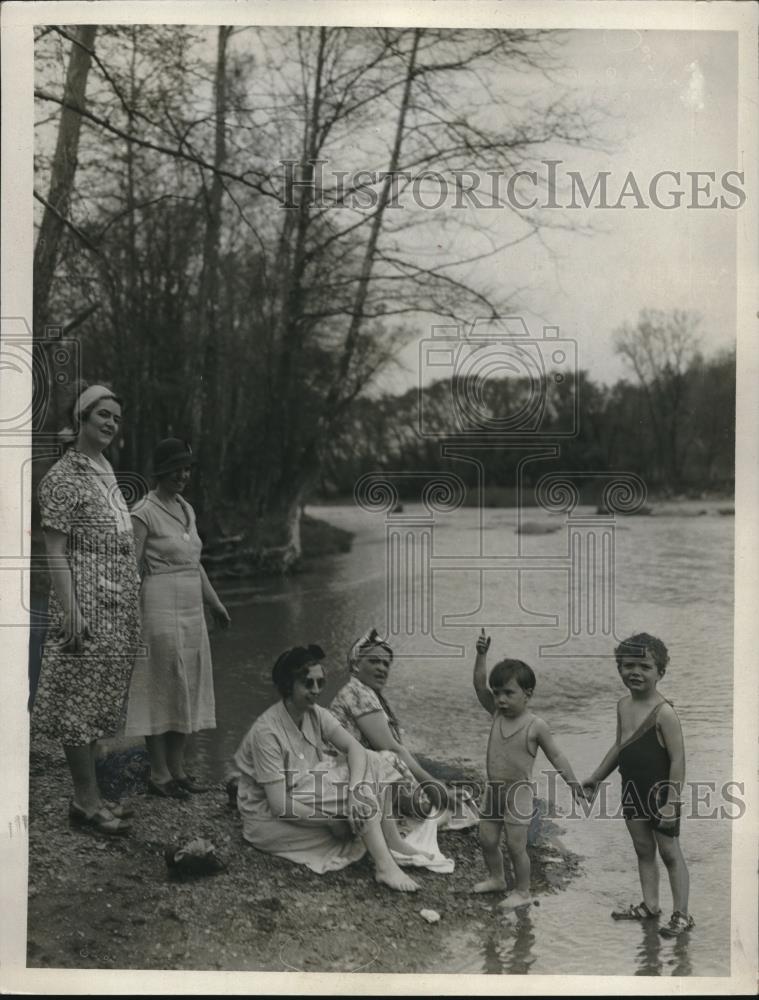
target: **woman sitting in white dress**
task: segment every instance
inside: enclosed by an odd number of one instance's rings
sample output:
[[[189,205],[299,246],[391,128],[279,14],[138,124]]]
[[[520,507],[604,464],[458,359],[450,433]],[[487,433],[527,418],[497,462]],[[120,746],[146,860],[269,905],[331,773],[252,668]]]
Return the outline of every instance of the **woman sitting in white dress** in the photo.
[[[416,855],[416,864],[431,858],[406,845],[390,815],[388,786],[400,777],[385,756],[365,749],[339,725],[330,712],[315,703],[325,683],[322,648],[312,645],[286,650],[275,663],[271,677],[282,699],[261,714],[240,744],[234,758],[239,775],[237,805],[242,818],[244,838],[260,850],[303,864],[319,874],[346,867],[369,851],[375,863],[377,881],[396,891],[415,891],[419,885],[402,871],[393,855]]]

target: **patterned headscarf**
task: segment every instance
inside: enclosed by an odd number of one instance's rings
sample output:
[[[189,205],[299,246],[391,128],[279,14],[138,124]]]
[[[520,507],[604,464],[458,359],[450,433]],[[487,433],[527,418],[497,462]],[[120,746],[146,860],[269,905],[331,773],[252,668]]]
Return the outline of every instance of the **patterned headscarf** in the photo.
[[[393,658],[393,653],[392,649],[386,640],[382,639],[376,629],[372,628],[355,642],[350,649],[347,658],[347,663],[351,673],[356,673],[360,656],[366,650],[375,646],[385,650],[389,654],[391,661]]]

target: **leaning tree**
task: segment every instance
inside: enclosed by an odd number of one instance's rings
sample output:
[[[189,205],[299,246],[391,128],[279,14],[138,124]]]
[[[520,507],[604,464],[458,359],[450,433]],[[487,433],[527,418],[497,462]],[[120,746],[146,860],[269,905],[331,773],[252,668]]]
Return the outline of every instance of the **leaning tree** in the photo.
[[[499,216],[471,208],[426,210],[412,196],[432,198],[443,180],[458,197],[464,180],[525,169],[564,146],[597,143],[600,115],[571,94],[561,74],[562,34],[529,30],[406,28],[219,28],[211,34],[175,27],[101,28],[83,104],[49,79],[37,80],[38,106],[76,115],[82,120],[80,162],[66,220],[69,253],[58,259],[57,299],[101,310],[82,327],[89,350],[125,388],[135,424],[124,461],[142,466],[148,440],[167,432],[192,434],[201,457],[204,506],[214,511],[226,500],[247,507],[258,540],[278,540],[285,562],[298,555],[301,500],[318,477],[325,446],[376,373],[391,360],[413,324],[441,316],[461,322],[514,309],[519,291],[513,282],[483,278],[488,257],[505,263],[524,243],[563,223],[557,213],[518,212],[509,201],[495,202]],[[71,58],[83,41],[71,34]]]

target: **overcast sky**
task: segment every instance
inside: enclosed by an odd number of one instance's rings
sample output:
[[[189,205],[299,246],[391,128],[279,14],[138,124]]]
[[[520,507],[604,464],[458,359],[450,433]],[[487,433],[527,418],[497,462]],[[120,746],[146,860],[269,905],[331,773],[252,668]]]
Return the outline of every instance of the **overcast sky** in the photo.
[[[716,171],[717,181],[712,193],[738,201],[718,184],[724,172],[742,169],[743,158],[737,144],[737,35],[729,32],[621,31],[584,30],[571,32],[565,51],[567,83],[611,112],[603,131],[607,151],[566,150],[562,170],[578,170],[591,186],[598,170],[612,171],[608,182],[609,202],[616,201],[628,171],[633,171],[648,202],[648,182],[659,170],[679,171],[685,196],[679,210],[633,209],[634,198],[626,199],[626,209],[581,209],[564,215],[593,225],[593,236],[573,232],[549,233],[550,254],[534,240],[482,264],[490,278],[529,288],[524,294],[525,316],[537,336],[543,323],[559,325],[562,335],[577,340],[580,364],[598,381],[613,382],[626,371],[612,349],[612,332],[624,322],[634,322],[641,308],[687,309],[702,315],[701,344],[706,354],[734,344],[736,320],[735,246],[738,211],[723,208],[699,209],[685,207],[692,201],[687,171]],[[404,350],[401,360],[406,369],[384,376],[383,388],[408,387],[416,380],[418,349],[416,341]],[[511,213],[502,212],[500,222],[486,212],[495,240],[499,226],[509,227]],[[673,180],[665,182],[661,192],[677,186]]]
[[[577,228],[548,229],[542,241],[532,239],[458,272],[479,287],[521,289],[522,313],[534,336],[540,337],[543,323],[559,327],[561,336],[576,340],[579,364],[598,381],[611,383],[627,372],[612,348],[613,331],[646,308],[690,310],[702,316],[701,343],[706,355],[734,343],[736,322],[736,226],[742,210],[692,208],[689,171],[714,171],[718,177],[711,194],[737,200],[719,183],[723,174],[744,168],[737,130],[738,53],[736,32],[576,30],[566,33],[560,83],[545,83],[536,72],[523,85],[570,90],[608,115],[599,131],[604,150],[553,148],[550,155],[561,159],[558,201],[567,202],[566,171],[579,171],[590,191],[599,171],[609,171],[608,200],[614,204],[630,171],[649,205],[650,178],[664,169],[681,173],[681,184],[669,179],[660,188],[662,199],[675,187],[685,191],[680,208],[633,208],[634,198],[626,198],[626,208],[543,212],[547,222],[576,223],[593,229],[592,235]],[[513,238],[522,221],[507,209],[457,211],[444,207],[435,212],[434,239],[429,231],[409,229],[405,237],[425,264],[469,256]],[[402,391],[419,381],[419,340],[429,336],[433,318],[416,316],[408,324],[414,332],[396,367],[380,376],[379,390]],[[372,147],[372,124],[355,150],[355,165],[381,169],[386,162],[385,142]],[[259,44],[256,31],[241,31],[235,45],[253,52]],[[209,54],[215,44],[215,28],[207,28]],[[502,81],[503,94],[516,85],[514,76]],[[267,85],[254,75],[257,87]],[[534,193],[523,188],[521,198]]]

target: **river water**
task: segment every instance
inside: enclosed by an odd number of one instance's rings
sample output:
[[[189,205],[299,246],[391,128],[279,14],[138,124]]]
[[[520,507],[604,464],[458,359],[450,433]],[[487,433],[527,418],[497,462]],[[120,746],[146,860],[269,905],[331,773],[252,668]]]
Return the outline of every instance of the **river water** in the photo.
[[[396,657],[386,694],[405,725],[411,747],[435,760],[460,760],[483,772],[489,722],[470,685],[474,642],[482,625],[493,637],[489,662],[507,654],[530,662],[539,678],[531,709],[548,721],[579,777],[588,775],[614,740],[616,702],[623,693],[600,614],[605,581],[613,580],[614,632],[619,639],[639,630],[661,636],[670,650],[670,666],[659,688],[678,709],[685,733],[688,781],[711,782],[719,789],[732,778],[733,518],[718,515],[716,506],[700,503],[708,515],[697,517],[686,506],[666,515],[620,518],[612,529],[613,573],[591,568],[576,585],[586,593],[569,602],[571,557],[567,522],[539,511],[527,519],[552,533],[516,534],[517,511],[508,509],[464,509],[436,518],[429,548],[415,543],[415,555],[401,566],[395,593],[388,595],[386,519],[353,506],[312,507],[309,513],[356,532],[352,552],[327,559],[294,579],[221,588],[234,622],[231,630],[212,634],[218,729],[198,736],[195,749],[202,770],[222,779],[239,739],[259,713],[276,699],[269,673],[276,655],[289,645],[317,642],[327,651],[329,679],[323,705],[346,679],[345,650],[371,624],[382,631],[397,624]],[[608,915],[617,904],[640,901],[635,859],[622,819],[559,818],[564,846],[582,857],[582,873],[565,891],[542,898],[541,905],[513,921],[473,926],[471,932],[450,935],[444,954],[428,968],[435,972],[657,975],[729,975],[731,820],[706,815],[723,804],[732,815],[738,810],[704,788],[698,816],[684,820],[681,842],[691,875],[691,910],[698,924],[687,940],[664,942],[653,929],[634,923],[615,923]],[[577,606],[583,617],[577,642],[561,646]],[[412,537],[423,509],[406,505],[404,537]],[[548,793],[548,762],[539,755],[535,776],[542,796]],[[568,814],[571,801],[560,781],[555,790],[557,810]],[[612,813],[620,800],[616,773],[609,788],[608,805]],[[669,887],[662,867],[662,908],[670,913]],[[521,575],[506,567],[508,556],[522,555]],[[596,608],[595,637],[587,636],[588,608]],[[592,518],[585,518],[585,534],[593,534]]]

